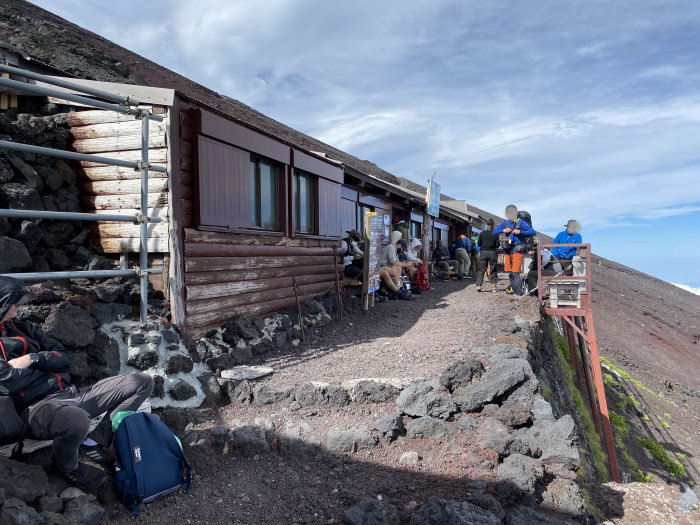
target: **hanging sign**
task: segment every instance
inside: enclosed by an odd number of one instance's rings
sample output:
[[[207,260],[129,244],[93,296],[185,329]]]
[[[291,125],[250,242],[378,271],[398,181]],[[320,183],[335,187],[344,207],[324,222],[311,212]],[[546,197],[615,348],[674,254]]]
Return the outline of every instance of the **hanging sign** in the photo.
[[[379,289],[380,283],[380,279],[379,258],[380,254],[383,225],[382,217],[376,212],[369,212],[365,214],[365,253],[364,267],[363,292],[365,296]]]
[[[426,197],[427,213],[434,217],[439,217],[440,201],[440,196],[441,188],[439,184],[435,181],[434,177],[431,177],[429,187],[428,185]]]

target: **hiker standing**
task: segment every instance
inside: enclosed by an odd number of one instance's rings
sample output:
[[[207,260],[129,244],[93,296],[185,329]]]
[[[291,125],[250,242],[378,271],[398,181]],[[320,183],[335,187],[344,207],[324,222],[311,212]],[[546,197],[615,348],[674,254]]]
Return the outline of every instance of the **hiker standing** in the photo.
[[[507,236],[503,239],[504,257],[504,271],[509,273],[510,284],[506,291],[508,293],[516,293],[521,296],[523,290],[522,279],[521,275],[523,263],[523,255],[527,248],[527,241],[530,245],[534,240],[526,241],[526,238],[535,236],[536,232],[528,222],[518,216],[518,211],[516,206],[511,204],[507,206],[505,211],[506,219],[492,232],[497,235],[504,234]]]
[[[481,292],[484,276],[486,271],[490,266],[490,272],[489,279],[492,284],[492,291],[496,293],[497,289],[498,273],[496,268],[498,257],[497,251],[500,245],[499,236],[493,232],[494,226],[494,222],[492,218],[487,221],[487,228],[479,234],[477,241],[477,245],[479,249],[479,262],[476,280],[477,291]]]
[[[471,262],[470,253],[472,248],[470,239],[465,235],[460,235],[455,242],[455,256],[458,262],[458,278],[467,278],[469,269]]]

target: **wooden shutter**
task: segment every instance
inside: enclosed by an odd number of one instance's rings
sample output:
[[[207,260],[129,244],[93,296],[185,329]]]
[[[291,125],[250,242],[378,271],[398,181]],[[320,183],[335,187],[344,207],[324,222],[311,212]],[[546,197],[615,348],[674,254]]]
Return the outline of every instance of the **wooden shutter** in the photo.
[[[344,235],[345,232],[354,229],[359,229],[357,224],[357,202],[342,198],[339,203],[341,207],[339,211],[341,219],[341,235]]]
[[[330,237],[341,237],[342,233],[342,225],[340,187],[341,185],[326,179],[318,178],[318,202],[319,210],[318,214],[319,220],[319,235]]]
[[[198,140],[198,171],[197,180],[199,225],[228,228],[250,227],[250,203],[249,154],[244,151],[201,135]]]

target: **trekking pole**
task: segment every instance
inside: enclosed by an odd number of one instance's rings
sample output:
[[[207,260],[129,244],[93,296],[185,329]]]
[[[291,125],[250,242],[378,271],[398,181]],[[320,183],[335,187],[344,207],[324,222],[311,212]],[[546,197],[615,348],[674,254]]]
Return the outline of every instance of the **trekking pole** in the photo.
[[[303,319],[300,302],[299,297],[298,289],[295,276],[292,276],[293,284],[298,313],[300,329],[301,329],[302,341],[305,342],[304,320]]]
[[[337,247],[334,246],[333,251],[334,249],[334,262],[336,286],[339,317],[339,320],[342,321],[343,317],[342,312],[343,308],[341,294],[339,274],[338,267],[338,262]]]

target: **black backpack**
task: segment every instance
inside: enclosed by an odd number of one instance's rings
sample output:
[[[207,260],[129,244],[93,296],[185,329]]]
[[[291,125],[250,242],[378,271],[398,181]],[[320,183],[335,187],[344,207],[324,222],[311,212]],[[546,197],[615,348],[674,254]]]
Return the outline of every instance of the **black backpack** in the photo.
[[[526,211],[519,211],[517,217],[523,220],[529,224],[529,225],[534,227],[532,223],[532,221],[530,213]]]

